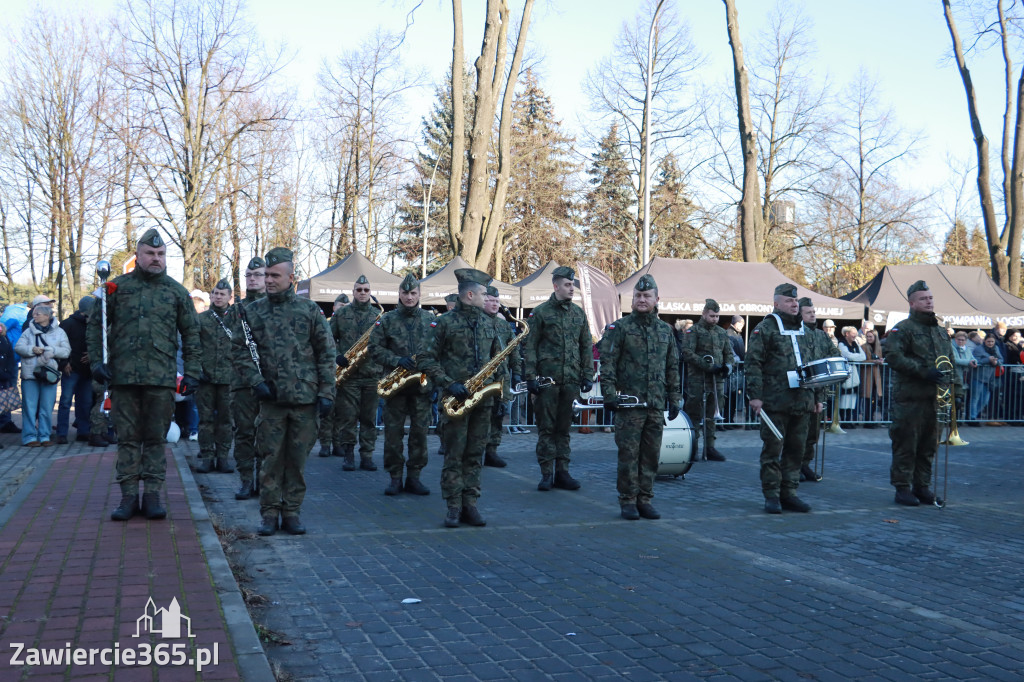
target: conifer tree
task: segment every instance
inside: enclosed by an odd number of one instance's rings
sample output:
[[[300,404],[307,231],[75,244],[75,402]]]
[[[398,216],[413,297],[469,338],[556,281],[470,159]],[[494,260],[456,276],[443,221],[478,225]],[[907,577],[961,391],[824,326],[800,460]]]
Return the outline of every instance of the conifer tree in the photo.
[[[592,156],[592,161],[588,170],[590,189],[585,198],[586,234],[589,260],[617,281],[624,279],[638,268],[641,251],[639,241],[641,233],[636,220],[635,203],[636,194],[631,182],[630,170],[622,151],[617,124],[613,124],[607,134],[600,140],[598,150]]]

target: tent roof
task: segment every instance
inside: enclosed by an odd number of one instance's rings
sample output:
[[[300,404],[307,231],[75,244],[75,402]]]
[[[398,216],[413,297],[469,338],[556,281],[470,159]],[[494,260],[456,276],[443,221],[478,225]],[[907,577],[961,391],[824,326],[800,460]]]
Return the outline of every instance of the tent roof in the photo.
[[[360,252],[355,251],[343,259],[307,280],[300,281],[296,287],[297,295],[307,297],[316,302],[333,303],[338,294],[345,293],[351,297],[354,282],[362,273],[370,282],[372,295],[376,297],[381,304],[398,304],[398,286],[401,282],[402,278],[387,272],[375,264]]]
[[[912,283],[918,280],[926,281],[935,298],[935,311],[941,319],[951,321],[955,327],[990,327],[997,321],[1004,321],[1010,326],[1024,325],[1024,299],[1013,296],[999,288],[980,266],[931,265],[909,265],[885,266],[869,283],[842,297],[847,300],[863,304],[869,308],[870,320],[876,324],[885,324],[891,314],[905,317],[909,307],[906,291]]]
[[[706,298],[714,298],[720,305],[722,314],[762,316],[772,313],[774,288],[779,284],[792,281],[771,264],[725,261],[676,259],[655,257],[631,276],[617,285],[623,312],[631,310],[632,290],[638,278],[647,273],[652,274],[659,286],[659,311],[671,314],[701,314]],[[863,304],[826,297],[797,284],[798,295],[811,297],[819,318],[835,318],[847,320],[860,320],[864,314]]]
[[[520,289],[521,295],[521,308],[533,308],[549,298],[553,292],[552,281],[552,272],[561,265],[556,261],[550,260],[541,268],[512,285]],[[577,287],[572,300],[578,304],[582,301],[579,287],[578,277],[576,283]]]
[[[458,292],[458,284],[454,272],[461,268],[471,268],[472,266],[460,256],[456,256],[450,262],[440,269],[423,279],[421,285],[421,305],[444,305],[444,297],[450,294]],[[490,283],[499,290],[499,301],[506,306],[511,308],[520,307],[520,296],[519,289],[510,284],[495,280]]]

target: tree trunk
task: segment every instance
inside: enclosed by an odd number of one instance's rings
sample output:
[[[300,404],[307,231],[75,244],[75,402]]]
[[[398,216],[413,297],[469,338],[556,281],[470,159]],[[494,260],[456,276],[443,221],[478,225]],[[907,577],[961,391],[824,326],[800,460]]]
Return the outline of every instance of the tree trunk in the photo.
[[[461,247],[461,191],[463,164],[465,153],[465,115],[463,95],[464,91],[464,65],[463,20],[461,0],[452,0],[453,14],[453,52],[451,77],[452,97],[452,133],[450,170],[448,188],[448,232],[452,251],[458,253]]]

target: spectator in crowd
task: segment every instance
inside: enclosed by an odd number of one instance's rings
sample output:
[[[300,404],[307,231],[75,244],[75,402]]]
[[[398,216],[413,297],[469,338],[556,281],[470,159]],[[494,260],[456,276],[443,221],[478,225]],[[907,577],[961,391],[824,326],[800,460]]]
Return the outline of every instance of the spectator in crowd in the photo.
[[[869,329],[873,329],[873,327],[868,320],[862,320],[861,324],[857,332],[857,335],[855,340],[857,344],[863,346],[866,340],[866,334]]]
[[[29,447],[50,446],[52,415],[60,374],[57,361],[69,357],[71,350],[67,336],[54,319],[52,306],[53,300],[45,296],[37,296],[33,301],[28,325],[16,344],[15,350],[22,359],[22,443]]]
[[[0,389],[8,389],[17,385],[17,358],[10,340],[7,336],[5,324],[0,323]],[[0,433],[20,433],[20,429],[11,420],[10,410],[0,413]]]
[[[866,357],[866,364],[861,367],[861,396],[864,400],[866,428],[875,428],[878,422],[885,421],[885,411],[883,402],[886,391],[882,381],[883,350],[876,331],[872,328],[868,328],[865,333],[862,349]]]
[[[972,351],[968,346],[968,334],[961,330],[954,333],[951,358],[961,387],[957,396],[957,415],[965,416],[964,407],[967,403],[965,397],[969,395],[971,381],[974,368],[978,366]]]
[[[743,401],[744,386],[743,361],[746,351],[744,338],[742,333],[745,325],[745,319],[739,315],[733,315],[726,332],[737,361],[734,365],[734,370],[727,379],[726,384],[727,401],[728,405],[726,417],[735,423],[745,421]]]
[[[974,371],[975,379],[972,385],[972,394],[969,413],[971,421],[976,422],[980,418],[982,410],[986,410],[986,416],[993,420],[994,416],[988,409],[989,400],[998,377],[1003,374],[1005,361],[1002,350],[998,344],[997,336],[993,331],[985,336],[984,344],[974,349],[974,357],[978,364],[978,368]],[[990,421],[988,425],[1002,425],[998,422]]]
[[[75,405],[76,441],[88,441],[91,430],[90,414],[93,400],[92,378],[86,340],[86,329],[88,317],[97,299],[90,295],[81,299],[77,310],[60,324],[68,339],[70,346],[70,355],[66,362],[62,363],[61,388],[55,443],[66,444],[68,439],[71,405],[73,400]]]
[[[830,319],[826,319],[822,326],[823,330],[829,338],[833,345],[833,346],[838,348],[839,342],[835,335],[836,324]]]
[[[968,333],[966,346],[973,356],[974,349],[982,345],[984,340],[984,335],[979,331],[975,330]]]
[[[191,394],[184,399],[188,417],[188,440],[194,442],[198,442],[199,415],[196,394]],[[210,299],[209,294],[198,289],[194,289],[190,294],[195,310],[197,316],[207,310],[210,305]]]
[[[1022,416],[1022,403],[1024,403],[1024,352],[1024,338],[1019,330],[1012,329],[1007,331],[1005,339],[1005,363],[1007,367],[1007,374],[1004,381],[1005,393],[1002,398],[1002,418],[1015,422],[1015,426],[1023,423],[1018,421]]]
[[[842,422],[852,422],[857,419],[859,396],[857,389],[860,385],[860,374],[858,365],[852,365],[850,376],[841,386],[840,405]],[[858,330],[851,326],[847,326],[842,329],[842,340],[838,342],[838,349],[843,358],[852,363],[864,363],[867,359],[865,352],[857,342]],[[850,428],[855,428],[855,424],[850,424]]]

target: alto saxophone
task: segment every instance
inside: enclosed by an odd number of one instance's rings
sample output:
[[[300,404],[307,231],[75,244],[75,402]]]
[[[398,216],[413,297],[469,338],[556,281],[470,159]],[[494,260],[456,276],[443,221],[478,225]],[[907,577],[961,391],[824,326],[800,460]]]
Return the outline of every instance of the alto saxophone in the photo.
[[[523,330],[511,340],[508,345],[486,363],[475,375],[465,382],[465,386],[470,395],[465,400],[449,395],[440,402],[446,414],[453,419],[461,419],[479,403],[490,396],[501,392],[503,387],[502,382],[498,381],[485,384],[486,380],[494,373],[507,356],[511,354],[525,338],[529,332],[529,327],[523,320],[509,316]]]
[[[346,380],[353,371],[365,360],[368,355],[368,344],[370,336],[375,325],[384,313],[384,310],[375,297],[371,296],[372,301],[378,308],[380,312],[373,322],[360,337],[344,355],[349,363],[344,367],[338,367],[336,370],[336,384],[339,385]]]
[[[409,370],[403,367],[397,367],[378,382],[377,389],[379,397],[389,398],[408,386],[414,383],[418,383],[421,389],[425,389],[429,380],[428,376],[422,371],[417,371]],[[415,362],[417,356],[413,354],[412,358]]]

